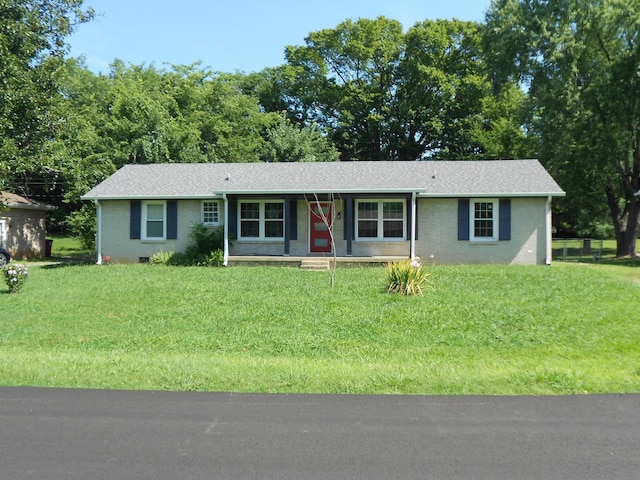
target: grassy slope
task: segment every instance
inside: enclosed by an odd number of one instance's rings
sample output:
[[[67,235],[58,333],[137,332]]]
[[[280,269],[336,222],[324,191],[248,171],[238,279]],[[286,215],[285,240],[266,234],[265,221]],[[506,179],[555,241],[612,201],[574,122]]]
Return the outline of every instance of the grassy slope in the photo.
[[[471,393],[522,394],[601,392],[640,392],[640,324],[635,317],[640,308],[640,290],[636,268],[556,264],[550,268],[508,266],[433,267],[435,290],[420,298],[401,297],[385,293],[382,269],[338,269],[335,288],[329,288],[329,274],[285,268],[236,267],[227,269],[175,268],[145,265],[78,266],[54,268],[33,264],[30,278],[20,295],[6,294],[0,285],[0,384],[111,388],[234,391],[467,394]]]

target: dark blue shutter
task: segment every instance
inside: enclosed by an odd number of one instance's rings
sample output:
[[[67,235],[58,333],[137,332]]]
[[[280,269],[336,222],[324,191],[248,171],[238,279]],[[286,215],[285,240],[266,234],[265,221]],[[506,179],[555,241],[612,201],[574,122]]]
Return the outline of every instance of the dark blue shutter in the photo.
[[[351,195],[347,195],[344,197],[345,213],[343,221],[344,223],[343,228],[344,240],[351,240],[355,239],[355,225],[354,204],[355,202]]]
[[[292,240],[297,240],[297,218],[298,220],[297,211],[297,200],[290,200],[289,214],[289,218],[290,238]]]
[[[237,225],[237,200],[233,199],[234,200],[228,200],[228,204],[229,206],[228,210],[229,218],[225,220],[228,226],[228,231],[234,238],[238,238]]]
[[[458,199],[458,240],[469,240],[469,236],[470,234],[469,230],[470,216],[470,203],[469,199]]]
[[[166,206],[167,210],[167,239],[177,239],[177,200],[171,200],[167,202]]]
[[[499,240],[504,241],[511,240],[511,199],[499,199]]]
[[[141,239],[141,201],[137,200],[130,201],[130,239]]]

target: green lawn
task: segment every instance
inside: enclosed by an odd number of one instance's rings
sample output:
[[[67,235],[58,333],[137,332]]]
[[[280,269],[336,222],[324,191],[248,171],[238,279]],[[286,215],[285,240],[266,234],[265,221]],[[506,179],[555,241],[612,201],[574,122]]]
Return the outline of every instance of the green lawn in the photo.
[[[57,259],[71,258],[80,259],[88,259],[95,260],[96,256],[93,250],[86,249],[82,247],[79,241],[68,236],[54,234],[46,236],[53,241],[52,246],[52,256]]]
[[[554,263],[552,267],[494,266],[433,266],[434,289],[421,297],[402,297],[385,292],[383,268],[337,269],[335,288],[329,288],[329,273],[279,267],[248,267],[216,268],[142,265],[89,265],[61,266],[31,263],[29,280],[20,294],[11,294],[0,284],[0,384],[96,388],[276,392],[472,394],[550,394],[622,392],[640,392],[640,267]]]

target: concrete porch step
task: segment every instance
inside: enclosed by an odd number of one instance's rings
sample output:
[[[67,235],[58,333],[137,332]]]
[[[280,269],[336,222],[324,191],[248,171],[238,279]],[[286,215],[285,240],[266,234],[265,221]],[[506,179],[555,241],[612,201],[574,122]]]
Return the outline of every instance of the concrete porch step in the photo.
[[[328,270],[330,265],[330,260],[324,259],[310,258],[312,259],[303,259],[300,264],[300,268],[304,270]]]

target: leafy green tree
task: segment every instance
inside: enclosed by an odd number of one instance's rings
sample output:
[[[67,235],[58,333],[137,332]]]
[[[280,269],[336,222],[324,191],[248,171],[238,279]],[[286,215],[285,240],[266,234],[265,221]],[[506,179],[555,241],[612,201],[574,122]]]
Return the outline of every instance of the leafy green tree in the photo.
[[[93,9],[82,9],[83,0],[0,0],[0,188],[9,188],[5,183],[10,182],[13,189],[25,184],[34,173],[46,174],[50,163],[44,149],[45,145],[55,134],[59,127],[60,119],[56,116],[54,107],[58,99],[58,85],[60,69],[68,48],[65,39],[79,23],[87,22],[94,16]]]
[[[327,161],[337,161],[339,157],[339,152],[315,125],[298,127],[285,118],[282,118],[281,122],[267,131],[267,143],[263,160],[269,162],[304,162]]]
[[[417,23],[405,35],[399,22],[381,17],[375,20],[344,21],[335,28],[312,33],[307,37],[305,46],[287,47],[286,54],[288,65],[280,69],[270,71],[262,83],[256,83],[265,105],[287,105],[288,116],[293,122],[316,123],[328,134],[340,151],[342,160],[412,160],[428,158],[468,158],[482,153],[482,147],[473,133],[485,119],[482,114],[483,100],[492,93],[482,60],[481,37],[477,23],[439,20]],[[275,94],[279,88],[283,102],[279,103]]]
[[[381,17],[375,20],[361,19],[357,21],[348,20],[340,24],[334,29],[327,29],[311,33],[306,39],[306,46],[300,47],[289,46],[286,50],[287,61],[294,67],[297,75],[292,96],[300,100],[302,107],[306,110],[305,119],[323,125],[331,134],[331,138],[341,152],[343,161],[360,159],[379,160],[388,159],[388,128],[385,124],[390,116],[390,107],[393,103],[394,72],[402,55],[403,37],[402,27],[399,22]]]
[[[482,149],[473,135],[474,130],[483,119],[483,101],[491,96],[491,91],[482,60],[481,39],[478,23],[453,20],[427,20],[413,26],[407,33],[405,39],[405,50],[396,75],[397,99],[392,124],[395,158],[407,160],[427,158],[446,159],[465,159],[480,154]]]
[[[48,147],[53,169],[65,188],[65,200],[70,216],[68,220],[73,231],[87,242],[92,241],[93,209],[79,201],[80,196],[125,164],[136,163],[199,162],[315,161],[336,159],[337,153],[325,136],[317,128],[294,125],[285,120],[282,113],[263,111],[256,97],[243,91],[244,78],[237,75],[216,74],[200,69],[198,64],[172,67],[168,70],[159,70],[152,66],[127,66],[117,59],[108,75],[95,75],[87,69],[82,60],[70,59],[65,66],[61,92],[63,100],[58,107],[65,123]]]
[[[519,159],[536,157],[539,146],[539,139],[531,127],[531,105],[529,97],[518,85],[512,83],[504,85],[497,91],[481,100],[481,119],[471,127],[470,134],[473,140],[480,146],[481,152],[476,156],[487,159]]]
[[[635,256],[640,216],[640,198],[633,196],[640,187],[640,41],[640,11],[637,0],[494,0],[487,14],[486,51],[497,85],[508,80],[522,82],[532,99],[533,125],[540,140],[540,157],[568,192],[568,201],[564,206],[565,214],[574,214],[573,223],[588,224],[587,214],[597,225],[602,205],[606,205],[616,233],[618,256]]]

